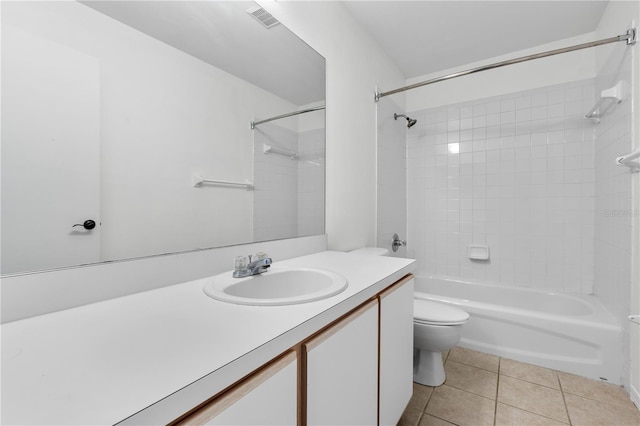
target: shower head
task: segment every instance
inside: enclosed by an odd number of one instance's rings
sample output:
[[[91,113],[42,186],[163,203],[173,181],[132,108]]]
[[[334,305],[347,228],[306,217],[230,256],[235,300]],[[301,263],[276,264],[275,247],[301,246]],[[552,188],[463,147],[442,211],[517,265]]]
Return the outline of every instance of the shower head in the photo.
[[[407,128],[410,128],[417,123],[417,121],[416,119],[412,119],[403,114],[400,114],[394,113],[394,119],[397,120],[399,116],[400,117],[404,117],[407,121]]]

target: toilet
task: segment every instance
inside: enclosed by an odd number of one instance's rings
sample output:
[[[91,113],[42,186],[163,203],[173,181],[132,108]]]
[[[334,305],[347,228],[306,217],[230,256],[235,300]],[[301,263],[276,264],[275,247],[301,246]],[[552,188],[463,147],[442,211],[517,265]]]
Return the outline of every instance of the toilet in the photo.
[[[463,310],[443,304],[423,299],[414,299],[414,382],[430,386],[438,386],[444,383],[445,375],[441,353],[451,349],[460,341],[463,324],[469,319],[469,314]]]
[[[444,304],[422,299],[414,299],[414,382],[430,386],[439,386],[445,382],[445,373],[441,353],[451,349],[461,340],[462,326],[469,318],[469,314],[463,310]],[[349,252],[355,254],[385,256],[389,254],[388,249],[373,247],[364,247]]]

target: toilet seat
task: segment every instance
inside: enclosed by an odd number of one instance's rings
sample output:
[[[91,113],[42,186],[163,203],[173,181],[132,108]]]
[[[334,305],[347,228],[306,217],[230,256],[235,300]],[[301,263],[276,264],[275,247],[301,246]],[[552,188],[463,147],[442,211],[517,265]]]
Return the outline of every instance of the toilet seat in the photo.
[[[468,313],[460,309],[443,304],[423,299],[414,299],[414,323],[418,324],[447,326],[450,325],[457,325],[465,323],[469,317]]]

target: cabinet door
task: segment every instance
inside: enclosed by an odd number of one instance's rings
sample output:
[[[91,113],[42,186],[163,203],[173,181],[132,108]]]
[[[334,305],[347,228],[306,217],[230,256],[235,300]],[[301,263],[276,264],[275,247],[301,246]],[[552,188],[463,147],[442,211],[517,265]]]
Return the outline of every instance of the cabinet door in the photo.
[[[303,350],[306,354],[306,382],[306,409],[308,425],[373,425],[377,424],[378,378],[378,311],[377,300],[366,304],[351,314],[302,345]]]
[[[399,420],[411,397],[413,386],[413,313],[414,281],[412,276],[403,279],[380,294],[380,399],[379,403],[380,415],[380,425],[396,425]]]
[[[291,351],[275,361],[256,372],[220,396],[216,398],[176,424],[184,425],[297,425],[297,365],[295,352]]]

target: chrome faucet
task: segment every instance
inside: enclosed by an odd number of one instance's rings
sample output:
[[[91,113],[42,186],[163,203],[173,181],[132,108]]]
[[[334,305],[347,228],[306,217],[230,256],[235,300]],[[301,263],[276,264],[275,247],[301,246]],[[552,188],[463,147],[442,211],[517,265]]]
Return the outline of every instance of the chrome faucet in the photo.
[[[236,260],[236,268],[233,273],[233,277],[238,278],[261,274],[267,271],[272,263],[272,259],[267,257],[263,258],[254,261],[250,261],[252,256],[249,256],[249,264],[239,266]]]

